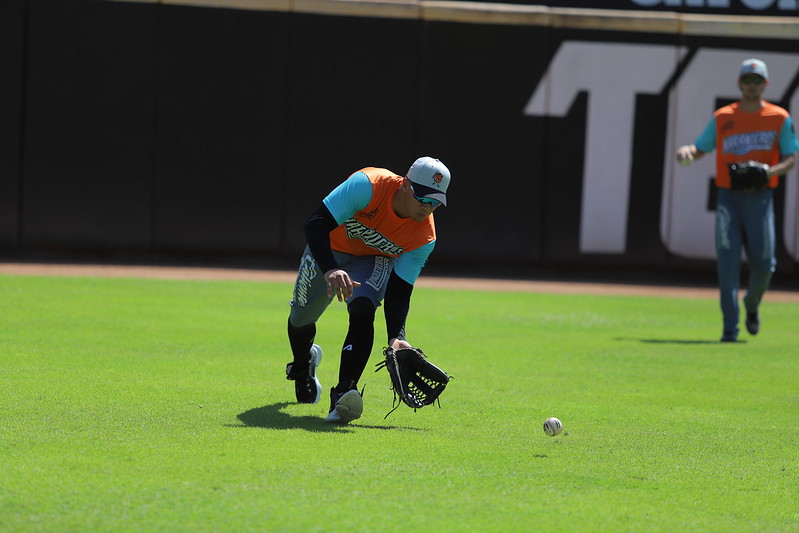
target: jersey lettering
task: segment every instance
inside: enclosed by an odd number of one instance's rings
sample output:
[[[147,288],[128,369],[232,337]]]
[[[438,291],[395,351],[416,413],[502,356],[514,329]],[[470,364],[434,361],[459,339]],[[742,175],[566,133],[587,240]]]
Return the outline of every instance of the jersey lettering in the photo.
[[[777,131],[758,131],[738,134],[723,138],[723,152],[737,155],[742,155],[755,150],[772,150],[777,136]]]
[[[390,260],[386,257],[379,256],[375,258],[375,266],[372,273],[365,283],[375,289],[379,291],[381,287],[385,287],[386,279],[390,273]]]
[[[353,239],[355,238],[359,239],[366,245],[379,251],[384,254],[395,256],[401,254],[404,250],[402,247],[394,243],[375,229],[364,225],[353,218],[348,220],[344,223],[347,238]]]

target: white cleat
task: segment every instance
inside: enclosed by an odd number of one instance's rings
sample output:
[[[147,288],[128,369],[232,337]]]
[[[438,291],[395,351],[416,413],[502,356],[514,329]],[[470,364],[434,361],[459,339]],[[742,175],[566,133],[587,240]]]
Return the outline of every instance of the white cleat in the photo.
[[[350,390],[340,395],[335,392],[335,387],[331,391],[331,410],[325,421],[331,423],[346,424],[361,417],[363,410],[363,400],[361,394],[356,390]]]
[[[321,400],[322,386],[316,374],[316,368],[321,364],[322,356],[322,350],[320,346],[313,344],[310,351],[311,356],[310,361],[310,376],[314,383],[316,391],[315,399],[312,403],[316,404]]]

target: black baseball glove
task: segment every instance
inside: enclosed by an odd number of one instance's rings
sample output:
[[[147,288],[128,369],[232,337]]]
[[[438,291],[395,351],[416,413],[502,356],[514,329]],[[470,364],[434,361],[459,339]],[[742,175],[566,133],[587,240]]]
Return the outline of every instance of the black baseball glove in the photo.
[[[385,359],[376,365],[375,373],[383,368],[388,370],[394,395],[393,407],[386,417],[399,406],[397,398],[410,407],[417,409],[436,402],[451,378],[440,368],[428,361],[422,350],[418,348],[407,348],[396,350],[390,347],[386,347],[383,352]]]
[[[755,161],[745,161],[728,164],[728,166],[732,189],[748,189],[765,187],[769,181],[768,169],[769,165]]]

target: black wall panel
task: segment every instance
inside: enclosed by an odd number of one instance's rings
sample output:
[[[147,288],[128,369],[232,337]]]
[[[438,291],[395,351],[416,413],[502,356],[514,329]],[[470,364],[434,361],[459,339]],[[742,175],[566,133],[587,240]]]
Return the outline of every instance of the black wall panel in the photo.
[[[449,165],[453,176],[450,205],[442,209],[437,219],[440,237],[435,256],[470,262],[492,259],[535,261],[540,258],[545,162],[542,146],[543,130],[522,112],[547,61],[548,31],[543,28],[425,22],[421,66],[419,128],[417,151],[420,155],[435,155]]]
[[[418,123],[418,63],[421,41],[419,21],[304,15],[296,17],[293,23],[287,157],[287,165],[281,200],[288,209],[285,217],[286,253],[296,253],[304,247],[303,223],[308,214],[319,205],[323,197],[350,174],[362,167],[373,166],[386,168],[403,175],[416,157],[415,138],[418,128],[427,126]]]
[[[693,37],[529,26],[289,13],[88,0],[6,0],[0,8],[0,255],[38,251],[70,253],[131,253],[144,260],[172,254],[195,259],[249,257],[295,261],[304,246],[303,221],[329,191],[362,166],[383,166],[403,175],[415,158],[426,154],[442,159],[454,173],[449,204],[436,215],[440,239],[430,265],[476,275],[500,265],[555,267],[646,267],[714,271],[714,262],[701,252],[678,257],[680,250],[660,234],[663,181],[674,177],[664,169],[668,132],[676,121],[671,89],[685,73],[676,56],[684,48],[683,67],[697,49],[715,51],[729,47],[794,52],[795,42]],[[664,89],[611,93],[611,104],[632,108],[632,138],[613,140],[612,148],[630,153],[629,186],[626,226],[615,218],[609,227],[623,244],[603,254],[580,250],[584,170],[589,134],[586,122],[592,103],[588,93],[608,85],[603,77],[583,81],[563,50],[584,54],[603,46],[612,60],[617,50],[636,50],[642,45],[668,59],[652,79],[666,78]],[[799,266],[779,240],[779,269],[793,271]],[[782,231],[784,188],[777,193],[778,240]],[[621,204],[607,187],[596,198],[618,209]],[[525,111],[534,93],[552,99],[532,110]],[[783,105],[788,105],[799,84],[799,77],[790,82]],[[684,205],[672,199],[673,220],[688,221],[674,206]],[[536,92],[544,81],[552,92]]]
[[[634,126],[632,172],[627,229],[627,253],[624,260],[630,263],[657,266],[667,264],[668,254],[660,239],[660,213],[663,184],[663,163],[665,156],[663,149],[667,127],[668,96],[664,94],[656,95],[638,95],[636,102],[636,118]]]
[[[287,103],[289,14],[283,14],[160,6],[159,11],[159,38],[157,80],[158,93],[157,104],[156,158],[153,189],[153,245],[156,250],[189,250],[225,252],[230,250],[272,252],[279,248],[285,204],[283,179],[285,170]]]
[[[543,259],[547,262],[564,265],[580,259],[579,246],[580,214],[582,197],[583,171],[585,147],[585,122],[587,110],[587,94],[581,93],[575,99],[568,113],[563,117],[548,117],[538,120],[547,134],[542,144],[546,163],[546,172],[545,197],[543,202],[544,222],[544,240],[542,248]]]
[[[150,6],[86,1],[30,0],[24,164],[25,178],[22,189],[22,245],[26,247],[125,248],[147,246],[149,237],[150,199],[149,189],[152,169],[154,74],[156,34],[156,13]]]
[[[0,5],[0,245],[10,246],[18,244],[19,216],[19,191],[21,176],[21,141],[23,104],[24,36],[26,2],[22,0],[4,0]]]

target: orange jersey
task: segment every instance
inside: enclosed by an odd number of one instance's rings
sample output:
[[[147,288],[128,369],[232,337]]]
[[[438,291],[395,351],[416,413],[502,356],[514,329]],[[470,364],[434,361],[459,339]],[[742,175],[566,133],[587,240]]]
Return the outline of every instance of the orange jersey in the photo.
[[[758,112],[750,113],[741,111],[739,102],[720,108],[714,113],[716,133],[716,186],[730,189],[730,178],[727,164],[731,163],[752,160],[771,165],[779,164],[780,156],[779,141],[783,124],[789,115],[785,109],[764,101],[763,106]],[[775,188],[778,184],[778,176],[772,176],[768,187]]]
[[[337,220],[346,219],[330,233],[331,248],[336,251],[358,256],[369,255],[381,255],[391,257],[396,257],[435,241],[436,237],[434,220],[432,214],[420,222],[398,216],[393,209],[393,199],[403,182],[404,178],[386,169],[370,167],[366,167],[350,176],[347,182],[367,179],[371,184],[371,197],[366,205],[358,204],[331,209]],[[324,203],[329,207],[342,205],[334,198],[328,197]]]

